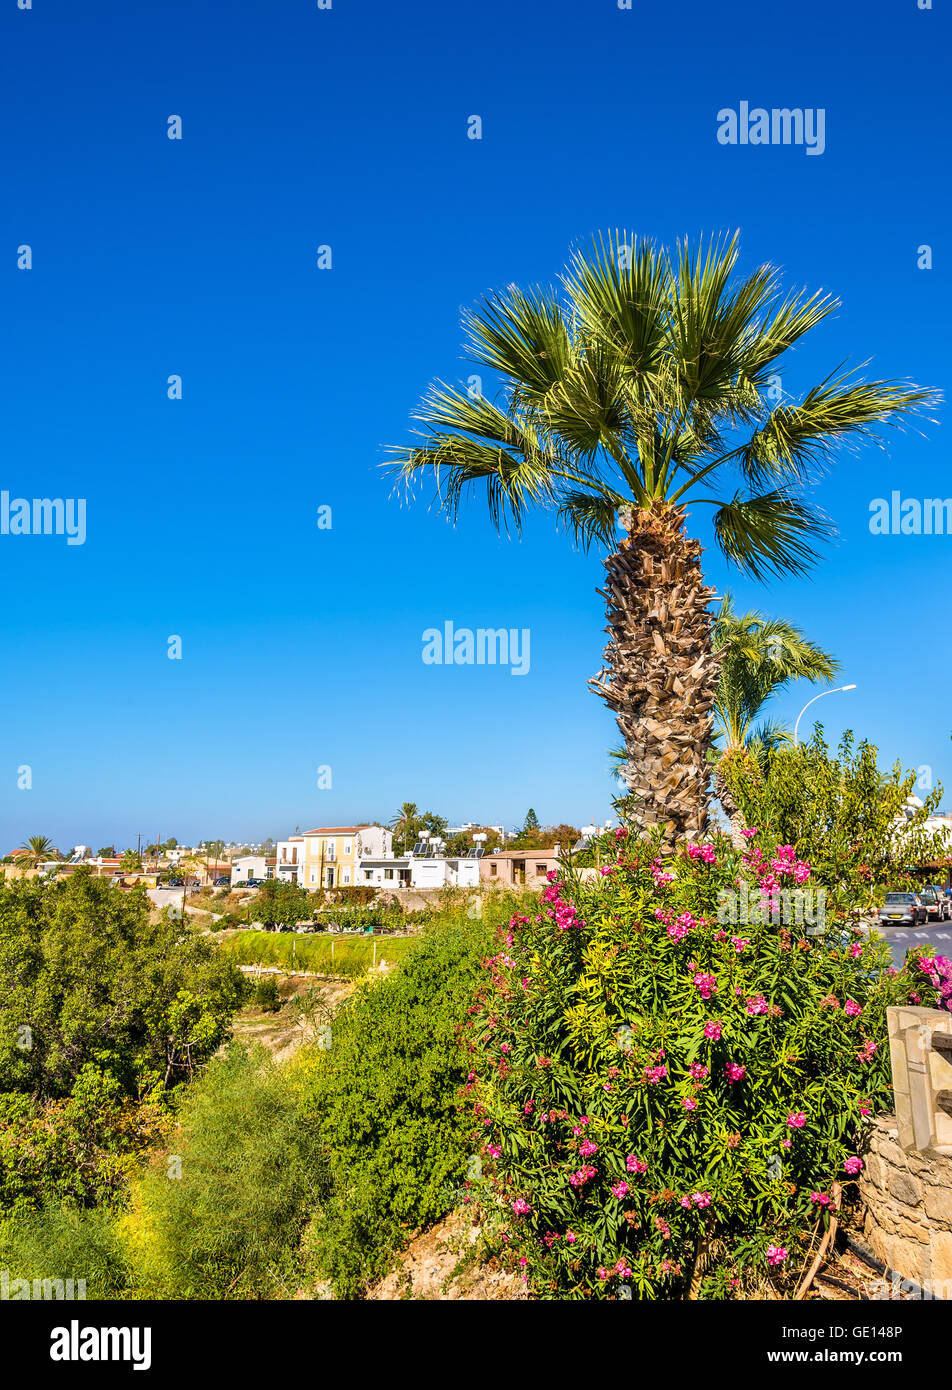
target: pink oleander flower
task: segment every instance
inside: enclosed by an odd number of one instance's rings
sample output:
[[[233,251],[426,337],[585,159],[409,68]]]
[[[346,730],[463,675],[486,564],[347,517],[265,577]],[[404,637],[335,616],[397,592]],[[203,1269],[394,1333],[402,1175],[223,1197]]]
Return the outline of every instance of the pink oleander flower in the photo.
[[[721,1038],[722,1030],[722,1024],[716,1020],[708,1022],[705,1026],[703,1032],[703,1036],[707,1039],[716,1041]]]
[[[582,1186],[596,1176],[597,1170],[590,1165],[585,1164],[574,1173],[569,1176],[569,1183],[574,1187],[578,1187]]]
[[[578,1151],[580,1157],[590,1157],[598,1152],[598,1145],[589,1140],[585,1140],[579,1147]]]
[[[811,1192],[811,1202],[819,1206],[828,1207],[831,1203],[831,1198],[826,1192]]]
[[[716,977],[712,974],[708,972],[699,972],[693,976],[693,982],[699,991],[703,1000],[708,1000],[712,995],[718,992]]]
[[[670,1226],[663,1217],[657,1216],[654,1219],[655,1228],[659,1231],[664,1239],[670,1239]]]
[[[493,1143],[489,1143],[486,1148],[486,1151],[489,1157],[495,1159],[499,1157],[501,1153],[501,1147]]]
[[[791,1148],[791,1140],[788,1138],[786,1138],[781,1141],[781,1146],[787,1149]]]
[[[738,954],[742,953],[750,944],[750,940],[735,936],[730,938],[735,950]]]
[[[702,1209],[711,1205],[711,1198],[709,1192],[696,1192],[692,1194],[692,1200],[695,1206]]]
[[[861,1015],[863,1011],[861,1006],[851,999],[848,999],[844,1006],[844,1012],[850,1017],[857,1017]]]
[[[602,866],[599,871],[602,876],[607,876],[613,873],[613,866]]]
[[[626,1168],[629,1172],[637,1174],[643,1173],[647,1171],[647,1165],[641,1161],[633,1154],[629,1154],[626,1158]]]
[[[688,1098],[684,1098],[681,1102],[683,1109],[689,1112],[696,1110],[698,1107],[698,1103],[696,1099]]]
[[[749,840],[756,836],[758,833],[758,828],[745,828],[740,832],[743,837]]]
[[[709,1068],[703,1064],[695,1063],[690,1066],[689,1071],[690,1076],[696,1080],[703,1080],[709,1075]]]
[[[802,1128],[806,1122],[806,1114],[801,1111],[793,1111],[788,1115],[787,1122],[788,1127],[793,1128]]]
[[[515,1215],[520,1216],[527,1215],[532,1211],[530,1206],[523,1198],[517,1198],[512,1204],[512,1209]]]
[[[746,1007],[747,1014],[753,1016],[767,1014],[769,1006],[765,998],[761,995],[757,995],[747,1000]]]
[[[729,1082],[734,1083],[738,1081],[743,1080],[746,1074],[746,1067],[735,1063],[728,1063],[725,1068],[725,1074]]]
[[[853,1177],[862,1170],[864,1166],[863,1160],[858,1156],[850,1156],[844,1162],[844,1171]]]
[[[620,1200],[624,1198],[629,1193],[629,1186],[624,1180],[620,1180],[611,1186],[610,1190],[615,1197]]]
[[[571,1244],[575,1242],[577,1238],[575,1234],[569,1230],[567,1230],[565,1236],[566,1241]]]
[[[501,1052],[506,1053],[510,1052],[510,1044],[503,1042],[500,1048]]]
[[[663,1064],[658,1066],[645,1068],[643,1075],[643,1080],[649,1084],[657,1084],[667,1077],[667,1066]]]
[[[859,943],[855,943],[850,946],[848,954],[853,960],[861,956],[863,948]]]
[[[767,1248],[767,1258],[768,1264],[774,1267],[778,1266],[786,1261],[788,1257],[788,1252],[786,1248],[772,1245]]]

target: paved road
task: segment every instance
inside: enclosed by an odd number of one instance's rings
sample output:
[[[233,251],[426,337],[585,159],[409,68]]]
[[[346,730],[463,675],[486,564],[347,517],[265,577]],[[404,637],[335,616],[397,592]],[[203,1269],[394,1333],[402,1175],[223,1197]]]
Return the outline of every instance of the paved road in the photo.
[[[928,944],[934,947],[936,954],[952,956],[952,921],[918,927],[914,930],[910,928],[882,928],[881,933],[890,944],[894,963],[898,968],[902,965],[907,951],[915,946]],[[880,930],[874,923],[874,930]]]

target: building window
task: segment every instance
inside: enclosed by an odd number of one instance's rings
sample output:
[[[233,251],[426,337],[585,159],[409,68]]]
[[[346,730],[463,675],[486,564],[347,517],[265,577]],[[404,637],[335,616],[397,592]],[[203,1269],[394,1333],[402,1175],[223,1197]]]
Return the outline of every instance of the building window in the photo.
[[[344,855],[350,857],[352,850],[352,846],[351,842],[345,842],[344,847]]]
[[[350,868],[344,868],[342,872],[342,880],[343,884],[350,884]]]
[[[310,882],[315,885],[318,881],[318,872],[316,868],[311,868],[310,873]]]
[[[373,870],[365,870],[365,879],[367,882],[371,882],[373,878]]]
[[[498,870],[498,866],[494,864],[489,865],[490,871],[490,876],[497,876]]]
[[[384,878],[387,880],[393,880],[393,869],[384,869]]]
[[[538,862],[535,866],[535,872],[537,876],[543,876],[547,873],[547,869],[545,864],[540,864]]]

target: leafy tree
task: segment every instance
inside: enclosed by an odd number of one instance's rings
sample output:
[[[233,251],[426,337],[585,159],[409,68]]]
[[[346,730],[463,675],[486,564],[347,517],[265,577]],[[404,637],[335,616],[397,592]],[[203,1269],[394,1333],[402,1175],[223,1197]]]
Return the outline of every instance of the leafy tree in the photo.
[[[106,858],[111,858],[115,857],[115,848],[114,844],[109,846],[100,848],[97,852],[97,857]]]
[[[669,838],[703,834],[708,816],[710,749],[719,667],[698,544],[685,533],[686,504],[713,505],[714,540],[726,560],[753,578],[800,572],[811,563],[832,525],[804,500],[807,487],[842,441],[870,436],[880,422],[896,422],[933,398],[927,391],[889,381],[862,382],[851,373],[828,376],[798,399],[777,390],[789,350],[840,306],[831,296],[780,293],[777,273],[767,265],[737,281],[738,237],[667,250],[617,234],[574,254],[557,291],[510,287],[465,316],[468,357],[498,376],[489,395],[437,382],[415,413],[423,440],[393,451],[405,481],[421,476],[433,482],[438,502],[454,519],[469,492],[482,492],[496,527],[519,526],[530,507],[552,508],[579,544],[604,546],[609,637],[603,670],[590,683],[616,716],[627,754],[624,775],[640,825],[660,824]]]
[[[143,866],[141,857],[135,849],[128,848],[123,853],[120,859],[120,869],[126,872],[134,872],[141,871]]]
[[[83,1069],[91,1065],[117,1082],[124,1097],[141,1095],[156,1087],[173,1086],[214,1053],[228,1032],[232,1015],[245,990],[243,976],[209,940],[164,913],[155,921],[147,894],[141,887],[120,895],[108,881],[82,868],[65,880],[19,879],[0,887],[0,1091],[26,1092],[42,1100],[70,1096]]]
[[[827,912],[868,911],[882,901],[882,896],[916,867],[946,857],[950,848],[925,823],[940,805],[942,788],[937,786],[918,807],[908,804],[918,776],[915,771],[904,772],[899,761],[885,775],[877,765],[877,749],[865,740],[856,745],[852,731],[844,733],[835,757],[830,753],[818,724],[810,743],[782,746],[771,756],[766,778],[751,777],[749,765],[728,766],[729,791],[749,827],[769,824],[781,843],[793,845],[799,857],[810,863],[828,891]]]
[[[477,833],[485,835],[486,839],[478,843],[483,845],[486,852],[503,845],[503,841],[498,831],[486,826],[475,826],[471,829],[462,830],[446,837],[446,852],[451,855],[464,855],[471,854],[476,847],[477,843],[474,838]]]
[[[261,885],[249,915],[269,929],[291,929],[297,922],[311,919],[314,909],[313,899],[306,889],[293,881],[271,879]]]

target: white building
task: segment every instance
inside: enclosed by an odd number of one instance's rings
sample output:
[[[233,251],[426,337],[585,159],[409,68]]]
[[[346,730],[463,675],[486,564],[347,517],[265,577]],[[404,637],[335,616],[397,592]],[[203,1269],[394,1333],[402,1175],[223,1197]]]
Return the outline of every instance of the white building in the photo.
[[[305,836],[296,835],[277,842],[276,851],[275,877],[280,880],[304,882]]]
[[[265,856],[252,854],[239,857],[232,861],[232,886],[245,882],[249,879],[264,879],[269,876]]]

